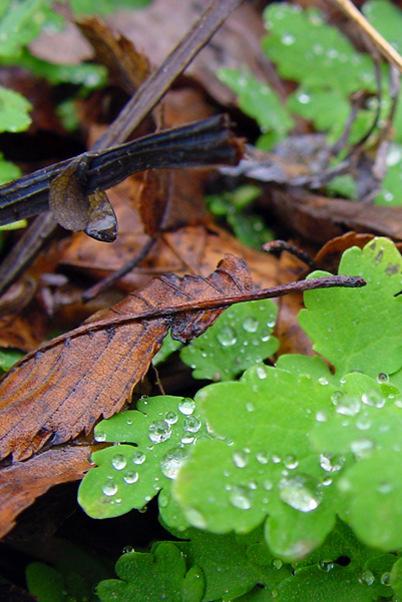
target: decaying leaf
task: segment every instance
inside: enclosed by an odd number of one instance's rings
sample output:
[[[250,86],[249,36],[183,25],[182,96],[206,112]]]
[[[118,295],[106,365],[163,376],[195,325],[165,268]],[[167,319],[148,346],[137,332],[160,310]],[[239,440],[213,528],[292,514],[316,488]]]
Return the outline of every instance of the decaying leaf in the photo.
[[[175,321],[173,316],[183,304],[204,299],[217,299],[250,290],[252,285],[245,263],[229,256],[220,263],[216,271],[207,278],[188,276],[184,278],[168,275],[155,280],[145,290],[133,293],[109,310],[97,314],[82,326],[49,342],[27,356],[9,372],[0,385],[0,454],[3,458],[12,453],[14,461],[26,459],[49,442],[54,445],[63,443],[84,431],[88,433],[98,418],[110,416],[121,409],[130,397],[133,388],[142,378],[168,330],[171,326],[184,336],[199,334],[220,314],[219,310],[183,314]]]
[[[354,203],[341,199],[332,199],[303,192],[300,188],[289,191],[277,189],[272,191],[269,203],[269,209],[281,223],[309,241],[322,244],[333,238],[341,235],[350,229],[359,232],[368,232],[379,235],[387,236],[397,241],[402,241],[402,208],[370,205],[363,203]]]
[[[0,470],[0,539],[15,525],[15,517],[27,507],[38,497],[55,485],[81,479],[90,466],[89,457],[91,453],[91,446],[70,446],[46,451],[32,458],[26,462],[17,462]]]

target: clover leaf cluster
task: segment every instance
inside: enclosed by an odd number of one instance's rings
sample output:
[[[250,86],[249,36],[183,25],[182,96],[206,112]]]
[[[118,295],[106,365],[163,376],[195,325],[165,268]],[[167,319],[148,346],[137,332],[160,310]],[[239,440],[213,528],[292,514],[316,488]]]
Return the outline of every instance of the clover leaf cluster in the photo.
[[[116,443],[94,454],[95,466],[83,480],[78,501],[92,517],[111,517],[145,505],[158,495],[160,521],[179,541],[155,544],[149,553],[134,551],[122,556],[116,567],[118,579],[100,583],[98,590],[102,602],[114,599],[111,592],[129,592],[134,600],[146,564],[158,573],[159,592],[175,591],[176,600],[232,600],[312,600],[321,592],[324,600],[376,600],[400,595],[402,588],[400,551],[402,547],[402,342],[402,258],[390,240],[377,237],[361,249],[353,246],[342,255],[338,274],[363,276],[368,284],[362,289],[324,289],[305,292],[305,306],[299,317],[300,325],[313,343],[316,356],[280,355],[273,364],[277,343],[272,333],[275,310],[273,301],[246,303],[228,309],[206,333],[181,350],[181,357],[193,367],[195,377],[217,381],[199,389],[193,399],[167,396],[142,399],[134,409],[101,422],[96,429],[97,440]],[[311,277],[326,277],[327,272],[314,272]],[[220,584],[215,582],[219,573],[226,575]],[[168,562],[176,568],[165,569]]]

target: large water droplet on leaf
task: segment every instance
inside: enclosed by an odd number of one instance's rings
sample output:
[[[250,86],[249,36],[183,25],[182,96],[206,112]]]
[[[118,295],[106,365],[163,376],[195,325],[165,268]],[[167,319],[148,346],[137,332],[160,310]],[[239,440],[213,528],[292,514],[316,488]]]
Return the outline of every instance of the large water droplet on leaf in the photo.
[[[178,410],[183,414],[187,416],[192,415],[195,409],[196,405],[194,401],[190,399],[184,399],[178,406]]]
[[[165,419],[160,421],[156,421],[150,424],[149,429],[149,434],[148,436],[152,443],[157,444],[164,442],[170,438],[171,434],[171,426]]]
[[[293,508],[302,512],[310,512],[316,509],[320,503],[320,496],[314,484],[310,478],[299,475],[291,478],[285,478],[280,481],[279,487],[281,500]]]
[[[227,347],[235,345],[237,341],[237,338],[235,333],[233,329],[229,327],[225,327],[221,329],[217,335],[217,338],[219,342],[223,347]]]
[[[161,464],[161,468],[162,472],[167,478],[171,479],[175,479],[177,475],[179,470],[186,458],[187,454],[183,448],[178,447],[178,448],[172,450],[162,459]]]
[[[116,494],[118,490],[118,488],[116,484],[112,481],[108,481],[102,488],[103,494],[107,496],[112,496]]]
[[[259,325],[258,320],[252,317],[249,317],[244,320],[243,325],[242,323],[243,328],[246,332],[253,333],[257,331]]]
[[[116,454],[112,459],[112,466],[117,470],[122,470],[126,467],[127,463],[127,461],[124,455],[120,454]]]
[[[235,487],[232,492],[230,496],[230,501],[233,506],[237,508],[242,510],[246,510],[250,509],[252,505],[251,501],[246,492],[242,487]]]

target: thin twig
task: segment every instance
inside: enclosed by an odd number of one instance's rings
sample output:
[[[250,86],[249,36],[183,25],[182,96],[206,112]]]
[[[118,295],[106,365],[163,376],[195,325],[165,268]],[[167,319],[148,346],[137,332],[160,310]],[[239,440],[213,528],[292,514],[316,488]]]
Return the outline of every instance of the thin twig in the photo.
[[[156,238],[152,238],[146,242],[137,254],[120,268],[107,277],[104,278],[84,292],[82,296],[83,301],[88,302],[113,285],[124,276],[138,265],[148,254],[156,242]]]
[[[262,249],[266,252],[272,254],[278,255],[285,251],[296,257],[312,269],[317,269],[318,267],[316,263],[312,257],[306,252],[295,245],[286,241],[282,240],[274,240],[263,244]]]
[[[221,309],[237,303],[279,297],[289,294],[306,292],[310,290],[340,287],[345,288],[359,288],[365,286],[366,282],[362,277],[338,275],[320,278],[302,280],[266,289],[256,290],[249,292],[242,292],[226,297],[205,299],[198,301],[185,301],[181,305],[170,307],[149,309],[134,315],[130,314],[120,315],[115,318],[102,320],[90,323],[86,323],[72,331],[68,332],[45,343],[34,351],[28,354],[19,362],[18,367],[28,361],[34,353],[42,352],[57,345],[66,339],[71,340],[83,335],[100,330],[134,322],[152,320],[160,318],[172,318],[176,315],[186,313],[190,314],[208,310]]]
[[[400,72],[402,72],[402,57],[394,47],[371,25],[360,11],[356,8],[351,0],[334,0],[337,6],[352,20],[357,24],[361,31],[363,31],[383,56],[392,64],[397,67]]]

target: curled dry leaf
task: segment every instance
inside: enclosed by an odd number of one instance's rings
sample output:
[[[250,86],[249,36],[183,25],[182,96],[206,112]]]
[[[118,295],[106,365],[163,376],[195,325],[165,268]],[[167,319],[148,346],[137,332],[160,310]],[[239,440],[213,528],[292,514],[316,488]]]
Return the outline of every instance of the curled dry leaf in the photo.
[[[17,462],[0,470],[0,539],[15,525],[15,517],[27,507],[38,497],[55,485],[81,479],[90,466],[89,458],[91,451],[91,446],[69,446],[46,451],[32,458],[26,462]]]
[[[150,73],[150,64],[146,56],[138,51],[133,42],[129,41],[124,35],[112,32],[110,28],[102,21],[94,17],[82,19],[78,22],[78,26],[81,32],[90,43],[95,53],[96,62],[104,65],[108,70],[109,75],[112,81],[126,91],[127,93],[132,94],[143,82]]]
[[[82,326],[49,342],[27,356],[9,372],[0,384],[0,458],[13,454],[13,461],[27,459],[47,442],[54,445],[63,443],[83,432],[88,433],[101,416],[108,417],[119,411],[130,398],[133,387],[142,379],[170,326],[182,323],[188,336],[191,331],[186,314],[173,317],[183,306],[187,308],[200,300],[219,299],[235,294],[240,294],[251,289],[251,281],[245,262],[229,256],[221,262],[216,271],[207,278],[188,276],[184,278],[168,275],[154,280],[146,289],[132,294],[108,310],[100,312]],[[207,311],[203,323],[205,329],[219,314],[220,310]],[[197,334],[202,330],[199,316],[190,314],[190,322],[195,318]]]

